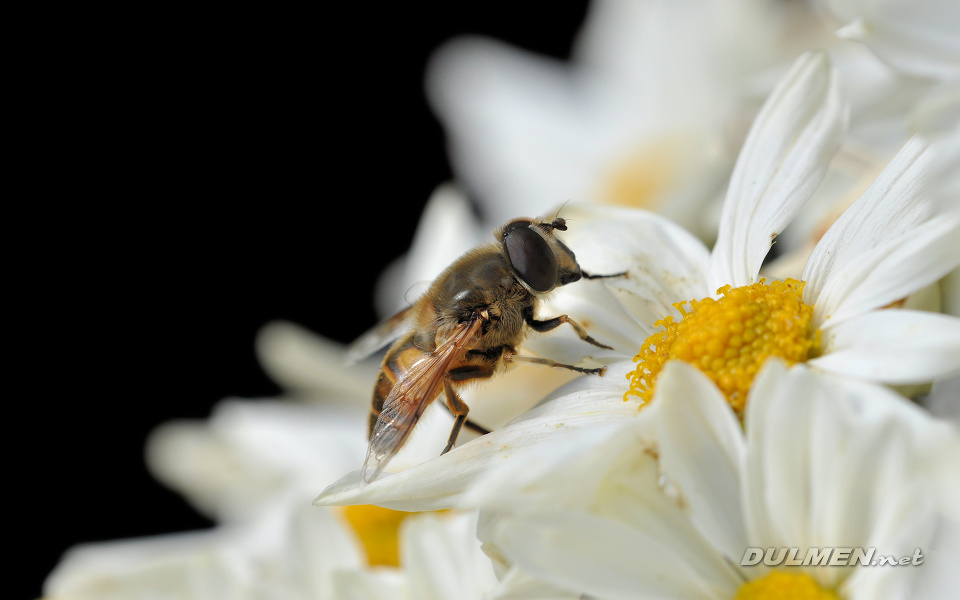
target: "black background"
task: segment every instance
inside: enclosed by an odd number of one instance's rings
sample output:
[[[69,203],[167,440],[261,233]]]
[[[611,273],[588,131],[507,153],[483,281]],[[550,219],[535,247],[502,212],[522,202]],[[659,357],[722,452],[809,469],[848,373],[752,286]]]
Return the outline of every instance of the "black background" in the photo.
[[[147,474],[142,455],[145,437],[159,423],[178,417],[205,417],[220,398],[270,396],[278,391],[254,360],[253,341],[258,328],[274,318],[288,319],[345,343],[375,322],[372,300],[375,275],[408,247],[422,206],[436,185],[450,179],[442,129],[425,102],[422,79],[427,58],[438,45],[456,34],[481,33],[551,56],[566,57],[587,9],[584,2],[558,8],[547,2],[530,4],[524,13],[488,2],[468,10],[385,7],[280,13],[77,15],[80,29],[63,15],[57,32],[44,32],[50,46],[33,75],[42,87],[23,110],[31,133],[20,152],[32,184],[23,199],[30,218],[8,220],[7,227],[30,240],[14,250],[12,295],[19,303],[12,320],[28,334],[17,341],[8,375],[21,384],[8,400],[8,460],[14,473],[9,550],[27,553],[27,587],[10,597],[40,597],[40,583],[73,544],[209,527],[210,523]]]

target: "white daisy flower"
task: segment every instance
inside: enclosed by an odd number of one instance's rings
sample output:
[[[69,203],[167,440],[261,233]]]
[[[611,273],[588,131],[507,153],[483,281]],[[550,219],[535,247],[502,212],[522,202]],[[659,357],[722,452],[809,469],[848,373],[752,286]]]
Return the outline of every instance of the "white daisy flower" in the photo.
[[[320,508],[310,505],[317,480],[329,482],[362,461],[366,448],[364,436],[369,408],[365,381],[362,403],[350,401],[349,382],[315,378],[303,366],[323,368],[330,345],[289,324],[272,324],[259,339],[260,352],[273,355],[269,370],[284,373],[280,378],[313,402],[266,400],[230,400],[219,403],[209,420],[172,421],[158,428],[147,441],[147,462],[156,478],[183,494],[198,510],[219,523],[213,530],[85,545],[70,550],[45,583],[44,594],[57,599],[164,598],[265,598],[294,600],[320,598],[449,598],[452,584],[477,591],[463,598],[476,598],[496,584],[490,561],[482,553],[475,534],[475,515],[417,515],[370,506]],[[325,401],[318,401],[317,393],[326,395]]]
[[[355,471],[321,493],[317,504],[373,503],[404,509],[444,508],[462,502],[464,489],[478,475],[526,452],[558,430],[620,419],[636,410],[635,402],[651,398],[657,374],[667,357],[683,354],[719,384],[736,410],[742,410],[752,379],[769,355],[793,362],[805,361],[820,370],[892,384],[923,382],[960,370],[960,319],[922,311],[880,309],[937,280],[960,263],[960,214],[935,212],[922,195],[921,175],[932,156],[922,140],[909,142],[862,197],[835,223],[812,254],[802,282],[763,282],[757,275],[773,240],[809,198],[839,144],[846,115],[836,75],[822,52],[802,55],[768,100],[749,134],[731,180],[717,244],[711,252],[694,236],[655,214],[612,207],[570,206],[570,227],[564,239],[595,272],[629,271],[629,276],[593,286],[570,286],[555,297],[550,312],[573,314],[590,326],[591,334],[620,350],[598,358],[614,361],[641,350],[642,363],[635,369],[625,361],[611,364],[606,377],[582,379],[506,427],[468,443],[440,457],[361,487]],[[565,332],[539,338],[544,354],[561,361]],[[619,378],[631,371],[632,387]],[[674,306],[684,302],[685,316]]]
[[[368,568],[359,545],[334,512],[287,501],[277,502],[253,519],[204,531],[81,545],[70,549],[44,583],[44,597],[65,600],[162,600],[260,598],[299,600],[334,597],[334,575],[344,570],[364,570]]]
[[[332,574],[342,569],[363,570],[370,568],[364,552],[363,507],[320,509],[309,505],[316,479],[330,480],[363,458],[366,444],[350,430],[361,428],[366,418],[366,407],[335,402],[328,406],[272,400],[233,400],[220,402],[209,419],[172,421],[157,428],[148,439],[145,458],[154,477],[179,492],[199,511],[218,523],[212,530],[82,545],[69,550],[43,586],[46,596],[60,598],[221,598],[258,597],[301,599],[332,596]]]
[[[378,367],[373,361],[362,361],[349,366],[344,366],[344,356],[347,350],[344,345],[314,334],[302,326],[284,321],[269,322],[258,332],[255,347],[258,361],[265,373],[283,389],[285,399],[327,405],[341,404],[352,408],[365,407],[369,400],[371,379],[375,377]]]
[[[561,62],[528,53],[493,40],[460,37],[438,50],[427,71],[427,94],[446,132],[453,173],[478,202],[480,211],[490,228],[520,214],[541,214],[567,199],[622,204],[657,210],[709,240],[714,237],[716,211],[702,210],[719,198],[751,114],[770,88],[764,71],[791,59],[822,26],[801,6],[761,0],[691,2],[672,0],[627,1],[601,0],[592,3],[569,62]]]
[[[299,493],[308,505],[311,496],[307,491],[319,480],[334,481],[344,469],[350,468],[364,456],[365,445],[361,435],[366,419],[366,407],[320,406],[282,401],[261,399],[224,401],[217,405],[208,420],[177,420],[161,425],[148,438],[146,456],[149,469],[158,480],[180,493],[200,512],[218,522],[235,522],[251,519],[287,495]]]
[[[287,498],[287,502],[276,502],[254,519],[205,531],[77,546],[70,550],[43,585],[43,596],[60,600],[233,600],[237,598],[259,598],[274,600],[369,600],[379,598],[394,600],[478,600],[497,585],[490,559],[483,554],[476,536],[476,514],[397,513],[374,507],[349,507],[346,520],[339,509],[324,509]]]
[[[591,235],[604,242],[573,241],[588,260],[639,271],[642,276],[608,282],[634,319],[616,328],[626,338],[645,339],[631,390],[649,400],[658,371],[667,357],[687,359],[711,374],[738,410],[764,356],[776,355],[794,362],[805,361],[819,369],[891,384],[922,383],[960,370],[960,319],[912,310],[879,310],[942,278],[960,263],[960,214],[954,209],[939,207],[925,195],[924,173],[937,156],[928,143],[919,138],[909,141],[867,190],[829,229],[809,256],[801,281],[760,282],[760,266],[773,241],[804,204],[830,156],[829,138],[837,133],[830,121],[830,92],[820,114],[781,140],[776,135],[803,123],[803,119],[773,126],[772,113],[760,115],[734,171],[716,246],[708,253],[705,248],[686,248],[681,256],[700,255],[680,271],[675,261],[663,270],[663,249],[651,248],[649,217],[610,210],[605,217],[592,217],[598,230]],[[812,54],[796,65],[828,87],[829,68]],[[622,256],[608,250],[614,239],[624,239]],[[584,222],[569,237],[578,236],[595,226]],[[776,349],[757,340],[766,336],[775,342]],[[636,226],[641,234],[630,241],[629,229]],[[764,111],[775,106],[776,91]],[[682,302],[682,314],[670,306]],[[762,317],[746,315],[756,309]]]
[[[268,324],[258,334],[255,347],[261,365],[285,392],[277,399],[227,399],[217,404],[208,419],[183,419],[170,421],[156,428],[147,439],[145,457],[150,472],[161,482],[183,495],[199,512],[219,523],[251,520],[282,498],[298,494],[308,502],[317,480],[332,481],[364,456],[366,445],[363,436],[369,411],[370,383],[378,367],[370,361],[347,368],[343,365],[344,346],[312,334],[294,323],[276,322]]]
[[[767,598],[791,592],[798,598],[947,598],[956,584],[943,534],[960,524],[960,487],[952,473],[960,452],[958,431],[881,387],[822,375],[801,365],[788,370],[779,360],[768,363],[751,392],[744,431],[714,384],[697,370],[681,361],[671,361],[665,370],[656,401],[643,418],[560,437],[540,449],[537,459],[480,481],[472,496],[490,512],[480,534],[494,555],[501,554],[524,572],[549,584],[603,599]],[[878,556],[913,557],[919,548],[924,565],[897,569],[871,566],[786,566],[786,549],[794,548],[802,563],[809,550],[833,547],[873,549]],[[748,548],[775,549],[766,564],[741,565]]]

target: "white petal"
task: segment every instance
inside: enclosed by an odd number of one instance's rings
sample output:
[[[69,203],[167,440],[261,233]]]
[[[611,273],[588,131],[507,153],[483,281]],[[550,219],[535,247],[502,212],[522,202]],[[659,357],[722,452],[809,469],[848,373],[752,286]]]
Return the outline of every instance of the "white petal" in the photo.
[[[650,599],[684,599],[730,597],[735,593],[736,583],[732,579],[719,589],[703,579],[700,572],[690,567],[683,555],[677,554],[657,539],[615,521],[573,511],[554,511],[540,515],[532,515],[519,519],[503,518],[499,524],[499,536],[504,552],[522,568],[548,582],[603,598],[631,600]]]
[[[150,434],[145,450],[147,464],[152,474],[166,485],[182,493],[198,510],[218,520],[238,521],[247,519],[292,490],[302,494],[320,484],[332,481],[346,470],[361,461],[365,451],[364,431],[367,411],[358,407],[303,405],[273,401],[230,400],[218,403],[210,420],[176,420],[161,425]]]
[[[810,542],[805,520],[811,499],[808,493],[806,476],[814,459],[811,431],[816,412],[822,400],[823,389],[810,385],[811,375],[802,369],[787,370],[780,361],[772,360],[767,362],[757,377],[748,395],[745,423],[747,439],[747,465],[743,482],[744,510],[751,541],[761,547],[804,546]]]
[[[833,327],[847,319],[896,302],[937,281],[960,263],[960,214],[937,215],[922,225],[897,237],[888,237],[886,242],[855,257],[849,257],[842,266],[837,264],[827,278],[815,303],[813,326],[818,327]]]
[[[446,514],[440,515],[427,513],[405,520],[401,526],[401,555],[404,567],[408,574],[410,588],[413,598],[428,600],[446,600],[451,598],[474,599],[479,600],[484,593],[493,589],[497,582],[490,560],[482,552],[476,534],[476,514]]]
[[[578,379],[557,391],[558,397],[540,405],[504,427],[466,443],[441,456],[397,473],[383,475],[380,479],[362,486],[358,471],[348,474],[326,489],[313,503],[321,505],[350,504],[374,504],[401,510],[433,510],[458,506],[465,491],[479,476],[519,458],[549,439],[559,431],[616,421],[638,416],[637,403],[622,400],[627,387],[624,377],[632,363],[611,366],[603,378],[591,376]]]
[[[836,32],[839,37],[864,43],[880,59],[895,69],[911,75],[944,79],[956,79],[960,73],[960,11],[952,0],[926,0],[922,2],[912,2],[908,0],[894,0],[883,2],[855,2],[849,7],[837,1],[833,4],[842,6],[842,15],[854,19]]]
[[[326,598],[332,594],[332,579],[335,572],[346,569],[362,569],[366,563],[363,551],[337,513],[338,508],[321,508],[298,503],[290,521],[283,524],[290,539],[281,552],[274,555],[276,563],[269,571],[282,573],[287,570],[290,574],[288,584],[302,587],[306,597]]]
[[[267,324],[258,331],[255,346],[260,364],[273,380],[286,390],[307,395],[328,401],[363,404],[369,400],[371,382],[375,378],[377,366],[370,364],[345,369],[343,363],[346,346],[326,339],[296,324],[283,321],[276,321]]]
[[[747,545],[742,517],[740,492],[742,463],[745,456],[744,440],[740,425],[722,394],[710,380],[697,369],[683,362],[669,361],[658,379],[654,403],[660,407],[660,456],[662,468],[667,478],[677,486],[685,504],[689,505],[691,521],[716,550],[732,559],[739,559]]]
[[[496,509],[515,515],[534,513],[562,506],[587,510],[596,502],[598,490],[619,466],[619,457],[643,451],[652,447],[651,410],[645,410],[636,418],[557,433],[534,450],[481,477],[465,497],[465,504],[483,506],[486,511]],[[570,487],[569,481],[576,481],[575,489]]]
[[[807,362],[811,366],[826,371],[853,377],[892,384],[922,383],[960,371],[960,318],[947,315],[907,310],[888,309],[875,311],[849,319],[823,332],[823,355]]]
[[[826,317],[847,317],[897,300],[941,277],[960,261],[955,232],[960,219],[954,212],[934,217],[933,206],[924,195],[927,173],[936,158],[937,148],[932,148],[921,138],[915,137],[906,144],[859,199],[831,227],[813,250],[803,273],[805,302],[815,305],[815,320],[818,327]]]
[[[845,546],[868,548],[886,540],[876,533],[876,507],[887,509],[901,504],[906,488],[904,481],[892,489],[878,484],[885,470],[902,461],[898,454],[904,450],[903,445],[885,437],[892,433],[889,427],[876,427],[866,431],[853,432],[846,441],[834,435],[819,437],[819,445],[832,455],[832,469],[820,469],[830,475],[811,482],[812,493],[816,495],[808,517],[800,516],[799,520],[807,520],[810,528],[807,543],[817,547],[826,547],[842,539]],[[848,568],[823,569],[819,574],[821,582],[835,585],[837,581],[849,575]]]
[[[841,96],[838,78],[825,53],[806,53],[797,59],[789,72],[773,91],[753,124],[734,169],[723,210],[718,237],[711,259],[709,280],[713,289],[728,283],[735,287],[755,282],[762,262],[775,238],[792,219],[816,189],[837,149],[846,126],[848,108]]]
[[[301,498],[284,497],[249,521],[204,531],[83,545],[71,549],[43,585],[47,597],[99,600],[189,600],[207,600],[243,598],[331,598],[331,578],[336,571],[360,569],[363,565],[360,549],[333,509],[312,507]]]
[[[427,201],[419,221],[410,250],[387,268],[378,278],[375,295],[378,314],[385,318],[412,304],[418,296],[425,292],[431,281],[460,256],[482,242],[493,241],[492,232],[485,227],[478,225],[469,201],[457,187],[449,183],[438,186]]]
[[[893,495],[886,499],[883,513],[877,519],[879,528],[888,530],[880,533],[867,543],[855,545],[866,548],[877,548],[877,557],[910,557],[916,548],[929,547],[935,520],[927,508],[925,490],[902,485],[900,489],[892,489]],[[823,581],[830,575],[836,576],[847,570],[849,575],[838,588],[843,597],[855,600],[896,600],[904,598],[917,598],[910,591],[916,581],[927,574],[914,567],[902,567],[895,570],[888,568],[845,568],[839,571],[821,567],[821,584],[830,586],[834,581]],[[875,488],[875,493],[882,494],[889,489]],[[916,502],[904,497],[904,492],[910,493]]]
[[[253,522],[253,535],[249,536],[245,548],[237,547],[226,548],[225,552],[247,558],[246,568],[242,574],[256,592],[255,597],[288,597],[293,593],[310,598],[330,598],[333,590],[332,579],[337,572],[344,570],[359,570],[367,566],[362,546],[343,517],[339,508],[330,507],[320,508],[311,506],[299,495],[273,504]],[[243,523],[242,528],[250,527],[251,523]]]
[[[524,364],[512,369],[473,388],[463,389],[460,395],[470,408],[470,419],[490,430],[500,428],[524,413],[561,387],[581,375],[572,371],[532,364]],[[593,347],[574,336],[576,341],[570,340],[570,344],[580,351],[570,362],[576,362]],[[454,421],[451,417],[446,420],[446,431],[437,440],[441,448]],[[474,431],[465,430],[460,433],[464,443],[477,435]],[[519,350],[522,355],[531,354],[526,343]],[[548,352],[539,355],[557,359],[561,357]],[[436,441],[431,452],[438,452]],[[553,332],[543,337],[553,337]]]
[[[571,328],[563,327],[545,334],[532,335],[524,341],[523,347],[540,356],[545,356],[563,363],[580,365],[586,358],[602,364],[632,358],[652,330],[653,321],[643,323],[626,300],[634,299],[618,289],[621,285],[632,285],[627,281],[610,284],[607,280],[582,280],[558,290],[553,296],[543,302],[537,313],[540,319],[562,314],[569,315],[586,328],[590,335],[613,350],[598,348],[582,341]]]
[[[924,404],[932,414],[954,422],[960,427],[960,374],[935,380],[928,399]]]
[[[862,524],[860,530],[850,537],[852,546],[877,548],[878,553],[885,556],[909,556],[916,547],[928,547],[933,535],[936,518],[934,507],[936,494],[931,481],[915,476],[926,457],[916,454],[909,439],[909,432],[893,419],[888,418],[884,422],[871,426],[861,425],[858,429],[850,428],[851,438],[873,437],[873,452],[850,456],[850,460],[858,458],[869,462],[847,465],[848,472],[865,471],[854,476],[863,483],[859,489],[846,488],[847,494],[834,500],[845,503],[852,518]],[[851,596],[861,598],[905,598],[915,576],[920,574],[912,570],[893,573],[888,569],[847,569],[851,573],[840,590],[856,590]]]
[[[804,291],[804,299],[810,304],[820,303],[820,291],[831,274],[848,262],[892,237],[898,237],[929,218],[931,208],[922,202],[919,181],[931,157],[927,150],[928,144],[916,136],[905,144],[859,199],[839,217],[822,237],[809,257],[803,273],[803,280],[807,282]]]
[[[559,496],[565,498],[580,495],[584,487],[593,493],[592,501],[585,504],[587,512],[610,519],[643,533],[685,560],[686,564],[718,592],[731,582],[741,579],[732,566],[742,555],[742,545],[725,554],[720,552],[707,541],[698,525],[705,523],[716,527],[708,518],[692,516],[693,507],[687,503],[686,488],[679,488],[670,474],[663,471],[655,457],[661,444],[651,447],[650,442],[652,431],[643,429],[643,419],[637,419],[609,437],[612,443],[601,446],[604,451],[594,462],[593,472],[600,475],[599,486],[592,486],[591,474],[584,476],[581,469],[572,472]],[[652,421],[658,421],[665,396],[661,395],[653,406],[643,409],[653,415]],[[622,441],[632,442],[624,448]],[[634,433],[623,437],[622,433]]]
[[[376,570],[345,570],[335,572],[332,576],[332,584],[334,591],[333,598],[337,600],[414,600],[409,594],[409,588],[402,572],[392,569],[378,569]]]
[[[639,338],[637,346],[652,332],[653,322],[669,315],[680,316],[671,305],[679,301],[702,298],[714,291],[706,288],[706,272],[709,260],[709,252],[700,240],[665,218],[645,211],[598,205],[571,205],[563,211],[569,214],[568,231],[563,234],[564,241],[576,253],[579,264],[589,273],[600,274],[627,271],[627,277],[604,279],[604,283],[617,297],[636,322],[628,331],[638,328],[646,334]]]
[[[915,458],[907,463],[910,474],[936,483],[939,509],[953,519],[960,522],[960,478],[955,477],[956,464],[960,464],[960,431],[949,421],[932,417],[930,413],[913,402],[907,401],[900,395],[885,387],[844,377],[825,376],[831,381],[828,386],[841,390],[853,416],[851,430],[866,426],[883,426],[888,422],[892,422],[907,435],[907,444]]]
[[[639,418],[603,426],[584,428],[558,436],[521,460],[478,481],[471,496],[485,507],[480,536],[488,547],[500,548],[502,544],[500,522],[504,516],[521,520],[561,509],[598,516],[640,532],[677,556],[683,556],[687,566],[718,590],[739,578],[722,556],[710,547],[689,520],[684,488],[674,493],[676,487],[669,483],[670,493],[665,493],[661,487],[654,427],[659,411],[667,403],[659,397],[653,405],[644,409]],[[739,558],[743,550],[739,547],[732,552]]]
[[[514,567],[509,570],[501,579],[497,588],[488,596],[488,600],[583,600],[582,593],[571,591],[546,583],[527,574],[518,568]]]
[[[427,68],[426,81],[428,100],[447,128],[450,159],[456,173],[482,200],[485,220],[501,223],[522,213],[535,216],[566,198],[583,196],[589,189],[587,175],[591,156],[583,153],[586,133],[578,112],[581,108],[579,97],[571,93],[572,79],[564,64],[556,60],[537,56],[500,42],[472,37],[464,37],[447,43],[436,52]]]
[[[952,483],[944,465],[957,459],[958,435],[947,424],[939,423],[900,396],[880,386],[830,377],[798,365],[786,371],[775,362],[756,381],[747,406],[748,468],[745,510],[758,546],[799,548],[835,546],[876,547],[883,554],[904,554],[929,541],[934,506],[946,506],[941,499],[956,498],[957,485]],[[823,586],[836,587],[851,571],[833,567],[809,570]],[[879,589],[890,584],[869,578]]]
[[[914,109],[911,119],[913,127],[920,136],[930,141],[933,157],[929,168],[928,181],[928,189],[943,210],[957,210],[960,206],[960,79],[934,87]]]
[[[944,136],[951,137],[950,132],[956,133],[957,128],[960,124],[960,81],[942,82],[934,86],[920,99],[914,104],[910,118],[910,129],[930,140],[935,141]],[[951,140],[942,139],[941,142],[947,142],[947,148],[956,149],[955,139]],[[941,172],[955,181],[960,178],[960,174]],[[954,165],[960,158],[954,154],[949,157],[942,157],[951,159]],[[949,163],[942,163],[943,168],[947,168]]]
[[[846,416],[840,435],[820,443],[830,454],[835,468],[819,470],[830,473],[830,477],[811,475],[811,495],[819,500],[808,518],[811,545],[822,547],[844,540],[844,545],[864,548],[875,547],[885,554],[907,554],[918,544],[925,544],[929,540],[934,496],[928,486],[918,484],[913,472],[923,459],[914,454],[904,428],[892,418],[870,425],[844,414],[844,398],[836,397],[840,417]],[[818,568],[816,575],[821,584],[832,587],[858,569],[850,568]],[[879,584],[891,589],[894,581]],[[866,401],[879,401],[876,397]]]
[[[211,600],[241,597],[251,591],[234,568],[246,566],[233,564],[227,549],[239,540],[232,531],[218,530],[82,545],[70,549],[44,583],[44,596],[51,598],[67,598],[79,600]]]
[[[716,96],[730,92],[733,79],[748,76],[777,62],[783,49],[782,39],[790,24],[781,6],[758,2],[726,2],[722,0],[650,0],[642,2],[607,1],[591,3],[586,22],[572,54],[580,62],[627,87],[638,105],[651,108],[660,119],[678,113],[698,117],[694,108],[716,106]],[[735,65],[727,62],[732,57],[736,58]]]
[[[942,309],[945,313],[960,317],[960,269],[954,269],[941,280],[942,305]]]
[[[909,597],[918,600],[935,600],[943,598],[950,598],[960,587],[960,569],[956,569],[956,558],[960,553],[960,522],[944,519],[937,525],[937,535],[930,547],[922,549],[923,559],[923,576],[918,579],[916,588]]]

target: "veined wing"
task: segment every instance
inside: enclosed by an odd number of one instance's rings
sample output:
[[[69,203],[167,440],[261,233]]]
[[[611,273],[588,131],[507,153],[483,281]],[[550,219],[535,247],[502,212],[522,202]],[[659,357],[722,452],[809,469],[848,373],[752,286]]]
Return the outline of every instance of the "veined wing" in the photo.
[[[366,482],[372,482],[399,450],[426,408],[442,392],[444,379],[452,367],[470,348],[483,322],[481,318],[477,317],[470,321],[459,324],[447,339],[428,355],[422,358],[401,374],[385,400],[369,441],[368,450],[362,470],[362,479]]]

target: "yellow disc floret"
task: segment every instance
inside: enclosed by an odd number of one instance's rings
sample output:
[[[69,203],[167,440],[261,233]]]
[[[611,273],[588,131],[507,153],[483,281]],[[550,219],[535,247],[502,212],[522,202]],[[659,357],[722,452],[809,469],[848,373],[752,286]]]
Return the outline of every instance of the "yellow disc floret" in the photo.
[[[692,300],[673,304],[682,315],[678,323],[670,315],[654,324],[664,329],[647,338],[634,358],[637,368],[627,376],[631,383],[625,397],[638,396],[646,403],[652,399],[656,379],[668,359],[680,359],[697,367],[711,378],[723,392],[737,413],[742,414],[750,384],[765,360],[772,356],[780,357],[789,364],[805,361],[819,349],[820,332],[810,330],[813,307],[802,302],[803,282],[791,279],[768,283],[762,278],[759,283],[736,288],[726,285],[718,290],[719,299]]]
[[[773,571],[763,577],[746,583],[739,588],[735,600],[837,600],[838,596],[835,592],[821,588],[813,578],[802,572]]]
[[[343,515],[356,534],[364,549],[370,565],[399,566],[399,528],[402,521],[413,513],[393,510],[371,505],[343,506]]]

